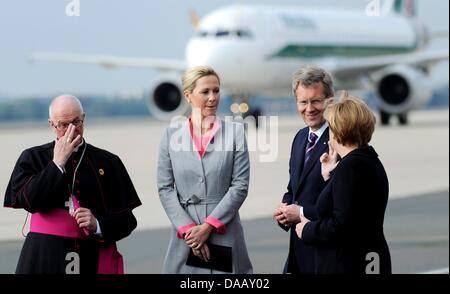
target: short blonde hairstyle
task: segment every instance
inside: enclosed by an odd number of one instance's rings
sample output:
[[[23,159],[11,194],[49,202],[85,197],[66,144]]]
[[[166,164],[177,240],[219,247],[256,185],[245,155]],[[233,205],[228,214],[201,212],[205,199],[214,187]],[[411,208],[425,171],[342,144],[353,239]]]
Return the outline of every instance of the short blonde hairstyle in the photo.
[[[200,66],[196,67],[193,67],[186,70],[182,77],[182,84],[183,92],[187,90],[191,94],[196,86],[196,83],[199,79],[203,77],[212,75],[218,78],[219,84],[220,86],[220,79],[218,75],[211,67],[205,66]]]
[[[355,145],[359,147],[367,146],[370,141],[375,128],[376,118],[365,102],[360,99],[360,98],[349,96],[347,91],[343,91],[339,101],[328,105],[324,112],[324,118],[328,121],[330,129],[333,133],[337,142],[343,145]]]

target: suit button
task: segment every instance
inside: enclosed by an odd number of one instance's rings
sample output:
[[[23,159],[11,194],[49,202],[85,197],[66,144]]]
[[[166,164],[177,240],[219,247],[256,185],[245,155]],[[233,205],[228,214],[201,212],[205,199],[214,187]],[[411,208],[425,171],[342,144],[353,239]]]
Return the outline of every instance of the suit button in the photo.
[[[204,179],[203,178],[199,178],[199,182],[202,183],[204,182]]]

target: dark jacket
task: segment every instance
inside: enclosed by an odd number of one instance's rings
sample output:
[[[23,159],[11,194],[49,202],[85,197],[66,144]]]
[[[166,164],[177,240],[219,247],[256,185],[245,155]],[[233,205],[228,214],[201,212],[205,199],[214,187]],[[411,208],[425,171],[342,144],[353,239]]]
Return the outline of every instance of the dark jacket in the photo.
[[[4,207],[22,208],[31,213],[46,213],[54,209],[67,209],[67,202],[72,192],[78,200],[81,207],[89,208],[98,221],[101,231],[101,237],[90,234],[88,239],[81,239],[65,237],[59,235],[35,232],[29,232],[24,242],[16,270],[17,274],[59,274],[66,273],[68,263],[67,254],[77,253],[81,262],[79,266],[80,273],[95,274],[98,270],[100,247],[106,248],[111,245],[115,246],[115,242],[129,235],[138,226],[132,210],[141,204],[128,173],[119,157],[105,150],[100,149],[86,143],[79,147],[69,158],[62,172],[52,160],[54,147],[54,142],[46,144],[27,149],[22,153],[15,166],[6,190],[4,203]]]
[[[316,246],[316,273],[348,273],[365,274],[367,268],[369,272],[378,271],[383,274],[391,273],[391,262],[389,250],[383,231],[384,216],[388,199],[388,180],[385,170],[376,153],[372,147],[366,147],[353,150],[340,161],[326,187],[319,197],[316,206],[304,207],[304,216],[312,221],[306,224],[302,233],[302,239],[305,243]],[[373,258],[374,253],[377,257]]]
[[[322,154],[328,150],[328,143],[329,138],[328,127],[318,140],[306,165],[304,165],[304,159],[309,129],[307,127],[300,130],[295,137],[292,146],[289,168],[290,180],[287,187],[287,191],[284,196],[282,202],[290,204],[297,204],[303,206],[314,206],[319,195],[324,188],[326,184],[321,175],[321,165],[319,159]],[[314,273],[315,265],[315,250],[313,246],[307,245],[296,235],[295,228],[295,224],[289,227],[279,224],[284,230],[290,230],[290,240],[288,256],[283,273],[302,273],[309,274]]]

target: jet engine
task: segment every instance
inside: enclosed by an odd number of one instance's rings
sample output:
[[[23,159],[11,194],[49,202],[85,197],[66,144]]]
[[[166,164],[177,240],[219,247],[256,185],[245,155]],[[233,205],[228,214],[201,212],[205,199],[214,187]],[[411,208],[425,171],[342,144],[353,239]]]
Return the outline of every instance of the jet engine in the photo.
[[[149,110],[157,119],[168,120],[175,116],[186,115],[189,109],[189,105],[183,95],[179,76],[173,75],[166,75],[160,77],[152,83],[154,85],[150,90],[147,102]]]
[[[378,73],[377,78],[375,78],[376,84],[376,97],[379,103],[380,110],[382,115],[382,124],[388,123],[389,115],[399,115],[401,124],[407,124],[406,115],[410,110],[422,107],[431,98],[432,92],[429,78],[424,71],[410,66],[400,65],[396,65],[385,69]]]

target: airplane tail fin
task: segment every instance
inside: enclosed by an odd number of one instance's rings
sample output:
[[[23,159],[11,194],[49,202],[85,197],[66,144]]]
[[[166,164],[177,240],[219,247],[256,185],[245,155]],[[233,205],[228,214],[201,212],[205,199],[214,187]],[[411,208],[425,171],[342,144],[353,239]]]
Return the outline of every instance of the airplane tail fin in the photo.
[[[190,20],[192,25],[196,30],[199,26],[200,22],[200,18],[196,12],[195,10],[191,10],[190,13]]]
[[[410,17],[416,16],[417,14],[417,1],[413,0],[386,0],[384,4],[383,11],[387,14],[391,13],[392,14],[398,14]]]

